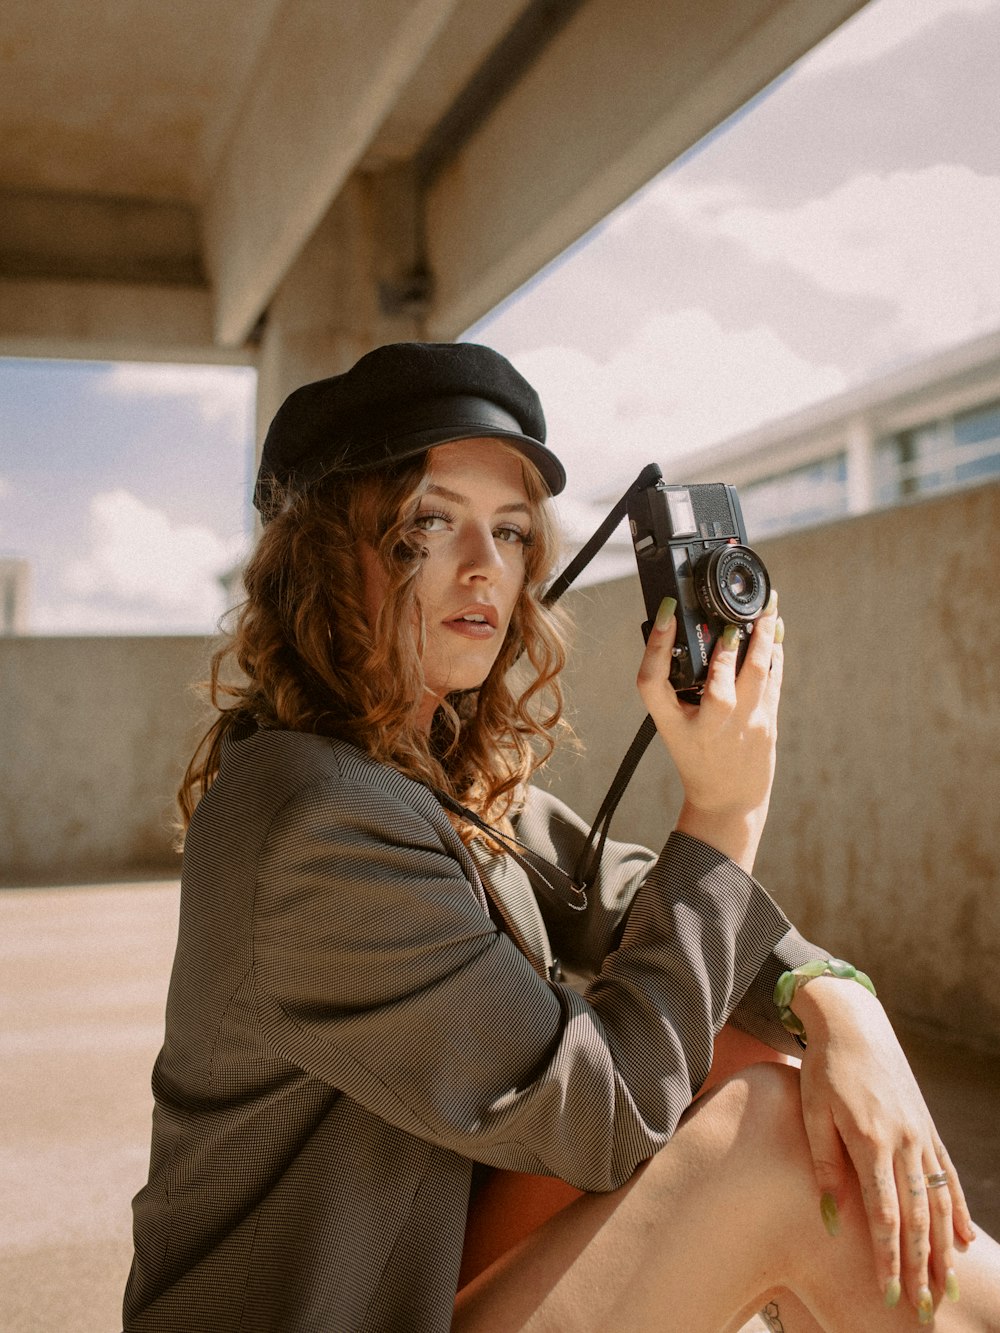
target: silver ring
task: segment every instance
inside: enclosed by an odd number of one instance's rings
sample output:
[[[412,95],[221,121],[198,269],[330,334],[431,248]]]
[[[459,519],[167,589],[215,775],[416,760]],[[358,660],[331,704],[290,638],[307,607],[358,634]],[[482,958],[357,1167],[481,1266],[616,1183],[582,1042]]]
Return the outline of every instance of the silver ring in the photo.
[[[925,1174],[924,1178],[928,1190],[946,1187],[948,1184],[948,1175],[944,1170],[939,1172],[930,1174]]]

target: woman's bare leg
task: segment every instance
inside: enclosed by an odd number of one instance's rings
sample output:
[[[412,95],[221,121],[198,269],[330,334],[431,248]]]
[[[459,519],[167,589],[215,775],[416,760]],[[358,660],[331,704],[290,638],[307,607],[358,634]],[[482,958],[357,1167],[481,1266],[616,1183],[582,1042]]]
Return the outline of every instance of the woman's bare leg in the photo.
[[[721,1083],[756,1064],[766,1063],[785,1064],[797,1068],[800,1062],[796,1059],[778,1052],[758,1039],[727,1023],[716,1037],[713,1063],[709,1074],[698,1096],[703,1096]],[[766,1304],[759,1312],[771,1333],[822,1333],[820,1326],[796,1296],[786,1289],[772,1291]],[[719,1333],[739,1333],[752,1314],[744,1311],[733,1322],[731,1327]]]
[[[821,1225],[810,1158],[801,1121],[796,1071],[763,1064],[733,1078],[691,1109],[669,1145],[613,1195],[586,1195],[546,1223],[459,1294],[453,1330],[458,1333],[626,1333],[681,1328],[696,1333],[717,1333],[749,1318],[772,1295],[788,1288],[798,1296],[822,1329],[835,1333],[894,1333],[918,1321],[912,1309],[885,1310],[875,1279],[861,1196],[844,1200],[841,1235],[832,1240]],[[934,1326],[943,1333],[983,1333],[1000,1328],[1000,1250],[984,1235],[955,1263],[963,1294],[959,1305],[940,1304]]]
[[[501,1171],[494,1173],[480,1190],[468,1217],[459,1285],[460,1289],[546,1221],[581,1196],[583,1192],[556,1178]],[[772,1049],[759,1040],[727,1024],[716,1037],[711,1069],[696,1098],[753,1064],[769,1061],[798,1065],[797,1061]],[[807,1323],[803,1333],[809,1333],[815,1326]]]
[[[555,1178],[498,1172],[486,1182],[470,1214],[466,1231],[459,1290],[546,1221],[581,1196],[582,1192]],[[754,1064],[769,1062],[798,1066],[798,1061],[777,1051],[728,1023],[716,1037],[712,1067],[696,1098]],[[817,1323],[792,1293],[784,1290],[773,1292],[766,1311],[761,1312],[771,1333],[822,1333]],[[748,1321],[741,1317],[732,1327],[735,1333]]]

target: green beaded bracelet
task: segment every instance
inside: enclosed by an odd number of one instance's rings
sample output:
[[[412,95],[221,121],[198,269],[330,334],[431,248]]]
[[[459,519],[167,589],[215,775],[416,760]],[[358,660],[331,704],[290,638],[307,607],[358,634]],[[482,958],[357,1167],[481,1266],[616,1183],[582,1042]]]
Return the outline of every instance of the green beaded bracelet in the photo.
[[[779,1018],[785,1028],[804,1046],[805,1042],[805,1029],[801,1021],[791,1008],[794,996],[801,987],[816,977],[827,975],[856,981],[873,995],[878,994],[869,976],[844,960],[834,958],[813,960],[783,973],[779,978],[774,991],[773,1001],[779,1012]]]

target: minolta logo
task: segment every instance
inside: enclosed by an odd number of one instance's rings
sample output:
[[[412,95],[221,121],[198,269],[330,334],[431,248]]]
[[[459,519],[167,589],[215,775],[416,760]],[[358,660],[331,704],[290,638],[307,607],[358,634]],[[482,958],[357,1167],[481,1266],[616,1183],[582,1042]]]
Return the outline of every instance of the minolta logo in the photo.
[[[708,658],[705,635],[702,631],[708,628],[697,624],[696,629],[696,633],[702,664],[707,667],[708,663]]]

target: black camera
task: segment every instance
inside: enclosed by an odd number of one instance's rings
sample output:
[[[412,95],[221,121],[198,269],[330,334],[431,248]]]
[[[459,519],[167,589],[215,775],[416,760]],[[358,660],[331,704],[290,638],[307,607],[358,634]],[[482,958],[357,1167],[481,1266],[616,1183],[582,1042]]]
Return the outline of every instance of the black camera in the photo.
[[[664,597],[676,598],[678,628],[669,680],[683,700],[699,703],[713,646],[728,624],[736,624],[741,631],[736,670],[743,662],[753,624],[768,603],[771,583],[763,561],[748,545],[737,489],[727,484],[670,485],[660,480],[633,490],[627,498],[627,510],[648,621],[643,628],[646,637]]]

